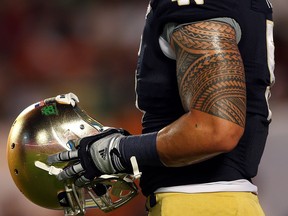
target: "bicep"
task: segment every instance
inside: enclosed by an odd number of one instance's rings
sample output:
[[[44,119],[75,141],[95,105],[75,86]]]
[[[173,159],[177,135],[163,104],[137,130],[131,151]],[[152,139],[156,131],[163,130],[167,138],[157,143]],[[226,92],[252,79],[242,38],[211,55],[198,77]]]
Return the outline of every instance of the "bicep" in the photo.
[[[190,24],[179,27],[172,33],[171,44],[174,49],[176,55],[177,69],[177,78],[180,95],[184,109],[187,111],[197,110],[232,122],[242,127],[245,125],[246,103],[246,91],[244,67],[241,56],[238,49],[235,30],[232,26],[226,23],[209,20]]]

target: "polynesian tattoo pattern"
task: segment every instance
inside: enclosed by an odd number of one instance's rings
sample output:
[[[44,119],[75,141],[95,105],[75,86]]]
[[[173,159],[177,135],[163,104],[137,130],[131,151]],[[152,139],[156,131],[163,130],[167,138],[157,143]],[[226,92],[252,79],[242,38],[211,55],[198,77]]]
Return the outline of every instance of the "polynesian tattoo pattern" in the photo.
[[[236,41],[236,34],[234,29],[228,24],[222,22],[212,21],[205,21],[197,23],[191,24],[180,27],[172,34],[172,46],[174,46],[177,58],[177,78],[181,97],[183,105],[186,110],[194,109],[205,112],[232,122],[244,127],[245,123],[246,101],[246,91],[244,67],[241,58]]]

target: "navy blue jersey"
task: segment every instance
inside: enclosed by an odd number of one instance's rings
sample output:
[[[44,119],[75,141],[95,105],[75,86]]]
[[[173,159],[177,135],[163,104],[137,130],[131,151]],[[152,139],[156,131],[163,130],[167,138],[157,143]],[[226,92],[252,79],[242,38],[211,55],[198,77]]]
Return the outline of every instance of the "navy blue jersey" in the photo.
[[[144,195],[148,195],[160,187],[219,181],[227,181],[241,179],[249,180],[256,175],[259,163],[264,149],[271,117],[267,101],[270,94],[270,87],[273,82],[274,53],[272,31],[272,7],[268,0],[206,0],[201,5],[191,0],[189,5],[180,6],[181,0],[152,0],[148,9],[137,66],[136,81],[137,104],[139,109],[143,111],[143,133],[158,131],[184,114],[178,90],[176,74],[176,61],[167,57],[160,48],[159,39],[164,27],[168,23],[175,23],[180,24],[222,17],[228,17],[234,19],[240,26],[242,32],[239,47],[245,68],[247,97],[247,104],[246,125],[244,134],[237,146],[233,151],[215,157],[209,160],[196,164],[179,168],[144,167],[140,185]]]

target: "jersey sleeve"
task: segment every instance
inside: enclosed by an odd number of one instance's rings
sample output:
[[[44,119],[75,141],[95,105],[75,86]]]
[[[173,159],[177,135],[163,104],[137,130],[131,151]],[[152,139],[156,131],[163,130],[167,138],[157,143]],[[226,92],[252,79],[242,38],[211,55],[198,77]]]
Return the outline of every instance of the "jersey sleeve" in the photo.
[[[185,23],[181,24],[173,23],[169,23],[165,25],[162,33],[159,38],[159,44],[161,49],[165,56],[171,59],[175,60],[176,58],[176,56],[174,50],[171,48],[170,43],[172,33],[176,30],[182,26],[192,24],[190,23]],[[234,19],[226,17],[219,17],[221,18],[217,18],[209,19],[210,20],[217,21],[226,23],[230,25],[234,28],[236,33],[236,37],[237,43],[239,43],[241,39],[241,30],[240,26]]]

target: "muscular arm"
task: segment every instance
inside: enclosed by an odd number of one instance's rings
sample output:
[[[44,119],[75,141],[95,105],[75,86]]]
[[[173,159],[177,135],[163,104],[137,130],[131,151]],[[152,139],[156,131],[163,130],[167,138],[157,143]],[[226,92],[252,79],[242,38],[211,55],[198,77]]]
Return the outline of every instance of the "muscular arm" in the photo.
[[[174,49],[176,54],[177,70],[177,78],[181,100],[186,113],[180,118],[160,131],[157,136],[157,150],[161,160],[165,165],[177,167],[195,163],[205,160],[219,154],[230,151],[236,146],[244,131],[246,107],[246,94],[244,68],[240,54],[237,45],[235,31],[231,26],[225,23],[214,21],[204,21],[180,27],[172,34],[171,45]]]

